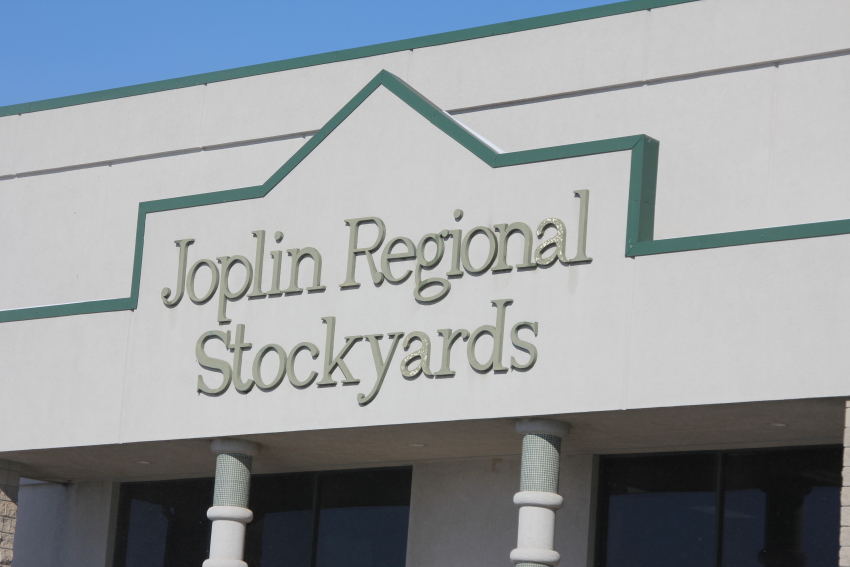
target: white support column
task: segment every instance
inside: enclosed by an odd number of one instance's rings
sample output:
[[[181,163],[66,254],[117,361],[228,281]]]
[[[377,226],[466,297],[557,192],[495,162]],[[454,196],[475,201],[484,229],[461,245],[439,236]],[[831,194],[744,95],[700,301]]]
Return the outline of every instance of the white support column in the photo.
[[[20,465],[13,461],[0,459],[0,566],[5,567],[11,565],[13,557],[13,549],[17,520],[18,496],[20,477]]]
[[[563,498],[557,494],[560,465],[561,439],[569,432],[569,425],[563,422],[541,419],[520,419],[516,425],[516,431],[523,435],[522,461],[520,491],[514,497],[514,502],[519,508],[519,520],[517,546],[510,554],[511,561],[519,567],[547,567],[557,565],[561,557],[554,549],[555,511],[563,506]]]
[[[248,508],[252,460],[260,451],[259,444],[247,441],[232,439],[217,439],[212,442],[211,449],[216,455],[216,472],[213,505],[208,511],[207,516],[213,521],[210,548],[210,558],[203,562],[203,567],[248,567],[243,558],[246,524],[253,520],[253,514]]]
[[[839,563],[839,567],[850,567],[850,401],[845,401],[845,416],[843,470],[843,479],[841,493],[841,515]]]

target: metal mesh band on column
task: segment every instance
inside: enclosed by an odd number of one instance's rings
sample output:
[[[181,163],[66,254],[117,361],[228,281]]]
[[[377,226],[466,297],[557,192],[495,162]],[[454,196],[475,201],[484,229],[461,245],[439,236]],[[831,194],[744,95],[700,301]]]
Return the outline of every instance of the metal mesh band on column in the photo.
[[[217,455],[213,506],[231,506],[247,508],[248,504],[252,463],[252,456],[235,453],[221,453]]]
[[[549,565],[537,563],[533,563],[523,562],[524,563],[520,563],[514,564],[518,567],[552,567]]]
[[[523,439],[520,491],[535,491],[557,493],[558,489],[561,438],[555,435],[530,433],[525,435]]]

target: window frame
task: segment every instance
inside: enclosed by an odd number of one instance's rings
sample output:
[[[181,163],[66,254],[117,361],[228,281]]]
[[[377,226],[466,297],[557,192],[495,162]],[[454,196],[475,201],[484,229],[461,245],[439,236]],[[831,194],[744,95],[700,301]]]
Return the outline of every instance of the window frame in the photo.
[[[315,471],[296,471],[277,473],[251,474],[251,480],[276,478],[285,479],[286,477],[307,476],[311,477],[312,489],[312,505],[311,509],[312,521],[311,532],[312,536],[311,547],[310,566],[315,567],[317,559],[322,476],[343,475],[351,473],[367,473],[391,471],[396,472],[408,472],[410,476],[410,491],[407,498],[412,499],[413,465],[400,466],[330,469]],[[209,482],[215,479],[211,476],[203,477],[162,479],[142,481],[121,482],[119,490],[119,498],[114,527],[113,567],[124,567],[126,563],[127,546],[129,533],[129,516],[132,499],[130,495],[134,487],[161,483],[194,482]],[[205,557],[209,556],[210,535],[212,521],[207,526]],[[213,490],[210,488],[208,508],[212,506]]]
[[[596,487],[592,507],[595,517],[592,521],[593,541],[591,548],[593,555],[592,566],[597,567],[606,567],[607,553],[609,512],[606,481],[604,474],[604,461],[640,457],[654,457],[714,454],[715,494],[715,518],[714,567],[722,567],[722,561],[725,500],[725,489],[724,482],[726,458],[730,455],[806,450],[844,450],[841,444],[820,444],[791,446],[746,448],[705,451],[695,450],[606,454],[597,455],[598,460],[594,476]]]

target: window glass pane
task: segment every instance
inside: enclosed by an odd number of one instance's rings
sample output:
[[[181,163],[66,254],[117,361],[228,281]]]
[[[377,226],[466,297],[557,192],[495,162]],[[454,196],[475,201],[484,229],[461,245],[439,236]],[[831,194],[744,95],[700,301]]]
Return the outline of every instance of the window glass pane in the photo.
[[[411,469],[253,476],[251,483],[250,507],[255,519],[247,525],[244,560],[253,567],[310,567],[315,550],[317,565],[332,565],[336,567],[402,567],[405,563],[411,480]],[[126,484],[122,486],[116,537],[115,567],[183,567],[187,565],[201,565],[208,556],[211,523],[205,516],[213,498],[213,479]],[[314,521],[314,507],[318,503],[321,519]]]
[[[312,549],[314,489],[316,474],[298,474],[296,475],[278,475],[256,476],[252,478],[249,508],[254,512],[254,519],[247,527],[244,560],[253,567],[310,567]]]
[[[687,455],[675,455],[623,457],[603,459],[600,464],[601,479],[599,492],[604,543],[600,553],[601,564],[610,567],[714,567],[715,547],[716,468],[714,454]]]
[[[758,560],[758,555],[764,545],[764,523],[765,495],[762,490],[750,488],[738,488],[725,491],[724,514],[723,547],[723,565],[727,567],[733,566],[742,567],[762,567]]]
[[[728,454],[724,469],[724,490],[723,567],[833,567],[837,564],[839,527],[842,449],[805,448]]]
[[[316,567],[401,567],[405,566],[410,496],[411,474],[409,470],[362,471],[343,473],[328,473],[320,475],[320,491],[318,535],[316,551]]]
[[[161,505],[133,499],[130,504],[129,535],[127,542],[126,567],[157,567],[162,566],[165,558],[165,546],[168,528],[168,519]]]
[[[827,486],[815,486],[805,498],[802,529],[803,533],[802,549],[807,559],[807,567],[836,567],[839,550],[840,516],[840,479],[835,485]],[[840,472],[834,475],[840,478]]]
[[[207,556],[210,528],[206,513],[211,503],[213,482],[210,478],[199,480],[153,482],[127,484],[123,485],[116,537],[116,567],[180,567],[193,564],[200,565]]]

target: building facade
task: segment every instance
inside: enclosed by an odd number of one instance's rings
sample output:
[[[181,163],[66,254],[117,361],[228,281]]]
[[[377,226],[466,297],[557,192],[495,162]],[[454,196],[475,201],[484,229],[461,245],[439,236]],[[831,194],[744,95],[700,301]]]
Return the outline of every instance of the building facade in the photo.
[[[773,567],[850,566],[850,475],[843,474],[850,378],[850,33],[850,4],[844,0],[632,0],[607,6],[146,85],[0,108],[0,370],[0,566],[380,567],[452,565]]]

